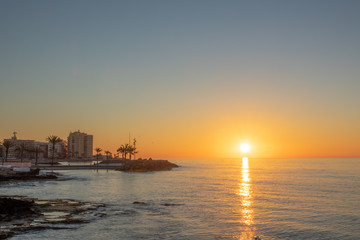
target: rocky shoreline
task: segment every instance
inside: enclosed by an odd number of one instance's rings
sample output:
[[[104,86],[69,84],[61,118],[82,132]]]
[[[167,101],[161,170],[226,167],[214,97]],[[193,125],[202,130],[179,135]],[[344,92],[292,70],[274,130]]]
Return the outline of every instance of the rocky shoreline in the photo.
[[[88,223],[89,221],[99,217],[102,217],[107,214],[98,211],[98,209],[106,206],[103,204],[98,204],[65,199],[49,200],[43,200],[35,198],[30,198],[22,196],[0,196],[0,239],[7,239],[17,234],[21,234],[32,230],[37,231],[49,229],[73,229],[76,225]],[[119,159],[121,160],[111,160],[108,162],[104,161],[98,165],[117,163],[115,170],[119,171],[130,172],[168,171],[179,166],[166,160],[153,160],[149,159],[127,160]],[[6,181],[17,180],[21,181],[32,180],[57,180],[59,174],[52,172],[48,173],[44,173],[37,169],[32,169],[26,172],[16,171],[10,168],[0,168],[0,181]],[[138,204],[136,201],[134,204]]]
[[[161,171],[169,171],[175,168],[179,167],[179,166],[166,160],[155,160],[139,159],[137,160],[122,160],[122,164],[120,167],[116,169],[117,171],[132,172],[142,172]]]
[[[21,196],[2,196],[0,199],[0,239],[6,239],[16,234],[20,234],[32,230],[61,229],[74,228],[74,225],[87,223],[89,222],[88,217],[90,215],[94,217],[101,217],[104,215],[97,212],[98,209],[106,206],[103,204],[97,204],[86,202],[82,202],[74,200],[42,200],[35,198],[29,198]]]
[[[33,169],[29,172],[18,172],[14,171],[11,169],[4,168],[0,168],[0,183],[1,181],[18,180],[41,180],[52,179],[56,179],[58,178],[56,173],[46,173],[40,174],[40,170],[38,169]]]

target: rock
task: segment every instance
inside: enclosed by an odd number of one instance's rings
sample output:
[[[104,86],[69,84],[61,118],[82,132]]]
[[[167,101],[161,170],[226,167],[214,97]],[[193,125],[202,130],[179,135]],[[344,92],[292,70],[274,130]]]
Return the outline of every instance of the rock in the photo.
[[[107,215],[108,214],[104,213],[101,212],[99,213],[94,214],[94,216],[101,217],[103,217]]]
[[[54,229],[68,229],[65,225],[82,224],[87,223],[91,220],[91,216],[95,215],[98,208],[105,206],[104,204],[100,204],[85,202],[81,202],[73,200],[60,199],[56,200],[41,200],[34,198],[29,198],[18,196],[4,196],[0,198],[0,227],[1,225],[0,239],[5,239],[10,237],[14,234],[25,232],[31,230]],[[89,214],[83,214],[84,210],[84,206]],[[81,213],[81,217],[76,214]],[[60,227],[54,226],[60,224]]]
[[[57,179],[57,177],[55,174],[51,173],[50,173],[39,175],[40,170],[38,169],[32,169],[28,172],[21,172],[13,171],[12,169],[4,168],[0,168],[0,181],[17,180],[28,180],[47,179]]]
[[[143,160],[137,159],[139,160],[123,160],[122,163],[124,164],[115,170],[129,172],[140,172],[159,171],[167,171],[172,170],[172,168],[180,167],[179,166],[166,160]]]
[[[177,204],[169,203],[165,203],[160,205],[167,206],[179,206],[184,204]]]
[[[0,220],[5,221],[9,221],[14,219],[23,218],[26,216],[34,215],[38,214],[38,212],[35,208],[34,209],[35,205],[33,201],[21,200],[10,198],[5,198],[0,198]]]
[[[147,205],[145,202],[135,201],[134,200],[133,204],[146,205]]]
[[[4,239],[12,237],[14,234],[14,232],[13,231],[5,230],[1,230],[0,233],[0,239]]]

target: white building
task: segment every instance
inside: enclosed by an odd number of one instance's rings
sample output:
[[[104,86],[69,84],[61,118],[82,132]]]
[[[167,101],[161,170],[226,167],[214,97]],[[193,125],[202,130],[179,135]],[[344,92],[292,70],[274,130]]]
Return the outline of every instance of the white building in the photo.
[[[9,148],[8,154],[8,158],[9,160],[13,159],[17,159],[21,158],[20,153],[18,150],[21,145],[25,145],[25,150],[23,153],[23,159],[30,159],[34,158],[34,154],[31,150],[35,148],[36,146],[40,146],[40,147],[42,151],[39,155],[38,157],[41,158],[47,158],[48,152],[48,143],[46,142],[38,142],[34,140],[24,140],[18,139],[16,135],[18,133],[14,132],[14,136],[10,139],[4,139],[4,141],[6,140],[11,141],[14,143],[14,147]],[[4,158],[5,156],[5,147],[2,146],[2,154]]]

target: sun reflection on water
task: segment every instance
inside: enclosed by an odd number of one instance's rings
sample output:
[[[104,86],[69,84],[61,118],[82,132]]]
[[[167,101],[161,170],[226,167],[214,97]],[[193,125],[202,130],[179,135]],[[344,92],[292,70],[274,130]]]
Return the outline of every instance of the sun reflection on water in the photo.
[[[241,181],[239,184],[239,190],[238,195],[242,196],[241,197],[241,213],[242,217],[241,222],[245,227],[242,228],[241,233],[239,239],[253,239],[254,233],[254,225],[252,204],[251,185],[251,179],[249,173],[248,157],[244,157],[242,158]]]

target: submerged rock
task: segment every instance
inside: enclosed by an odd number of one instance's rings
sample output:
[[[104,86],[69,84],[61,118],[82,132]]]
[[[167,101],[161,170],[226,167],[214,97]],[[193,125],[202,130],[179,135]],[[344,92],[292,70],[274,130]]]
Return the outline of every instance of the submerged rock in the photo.
[[[14,232],[13,231],[5,230],[1,230],[0,233],[0,239],[4,239],[12,237],[14,234]]]
[[[160,205],[167,206],[180,206],[184,204],[169,203],[165,203]]]
[[[120,171],[131,172],[139,172],[160,171],[168,171],[179,166],[166,160],[143,160],[137,159],[139,160],[122,160],[123,165],[116,169],[116,170]]]

